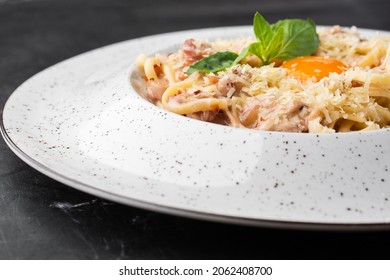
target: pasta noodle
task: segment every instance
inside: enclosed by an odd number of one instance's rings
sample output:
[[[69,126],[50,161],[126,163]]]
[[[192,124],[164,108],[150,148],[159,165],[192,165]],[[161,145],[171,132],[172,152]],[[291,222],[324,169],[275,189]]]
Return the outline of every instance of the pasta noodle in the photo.
[[[298,62],[284,63],[276,61],[269,65],[261,65],[261,61],[254,55],[248,56],[238,64],[214,73],[195,72],[191,74],[186,73],[191,64],[220,51],[240,52],[254,39],[250,38],[241,38],[233,40],[219,40],[212,42],[190,39],[186,40],[178,51],[167,54],[160,53],[150,57],[141,54],[137,60],[141,79],[137,80],[139,92],[146,98],[160,107],[178,114],[197,119],[231,126],[262,130],[292,132],[327,133],[372,130],[390,127],[390,38],[379,34],[368,39],[362,38],[356,28],[343,28],[335,26],[318,30],[320,44],[310,63],[311,69],[298,72]],[[318,60],[339,65],[336,71],[321,68],[323,64],[316,64]],[[309,70],[314,74],[307,75]]]

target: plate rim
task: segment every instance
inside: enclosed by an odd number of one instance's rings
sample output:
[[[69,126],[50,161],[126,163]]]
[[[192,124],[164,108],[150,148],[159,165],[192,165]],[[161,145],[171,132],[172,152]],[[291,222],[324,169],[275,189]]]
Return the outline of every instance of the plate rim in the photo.
[[[78,190],[101,198],[110,200],[125,205],[151,211],[182,217],[215,222],[278,229],[309,230],[338,231],[367,231],[390,230],[390,222],[377,223],[358,223],[310,222],[279,220],[266,219],[262,218],[239,217],[221,214],[211,213],[158,204],[159,203],[145,201],[104,190],[65,175],[58,172],[40,162],[27,154],[13,141],[11,136],[7,132],[4,123],[4,113],[9,100],[13,94],[20,86],[39,74],[48,70],[57,65],[98,50],[111,47],[134,40],[172,34],[179,34],[185,32],[208,30],[213,30],[223,28],[248,28],[248,25],[230,26],[205,28],[184,30],[150,35],[131,39],[103,46],[81,53],[56,63],[36,73],[27,79],[14,89],[0,109],[0,132],[5,142],[12,152],[28,165],[43,174],[59,182]],[[359,30],[373,32],[383,32],[389,34],[390,31],[359,28]],[[320,25],[317,27],[325,27]]]
[[[238,217],[226,215],[210,213],[206,213],[199,211],[184,209],[176,207],[162,205],[155,203],[143,201],[100,189],[60,173],[46,166],[25,153],[12,139],[7,132],[4,125],[3,117],[5,105],[0,110],[0,132],[5,142],[12,152],[17,156],[25,163],[34,169],[54,180],[78,190],[100,198],[110,200],[124,205],[169,215],[195,219],[212,222],[227,223],[237,225],[241,225],[277,229],[305,230],[326,231],[386,231],[390,230],[390,223],[330,223],[308,222],[273,220],[243,217]]]

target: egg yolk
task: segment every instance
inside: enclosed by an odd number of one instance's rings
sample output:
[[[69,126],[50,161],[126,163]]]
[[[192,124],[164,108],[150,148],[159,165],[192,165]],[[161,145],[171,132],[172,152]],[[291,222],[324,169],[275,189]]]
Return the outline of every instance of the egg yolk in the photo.
[[[300,80],[304,81],[313,77],[318,81],[325,77],[329,76],[329,73],[334,72],[339,74],[345,71],[349,67],[342,62],[338,60],[334,59],[326,58],[318,56],[307,56],[303,57],[299,57],[285,62],[280,66],[289,70],[288,75]]]

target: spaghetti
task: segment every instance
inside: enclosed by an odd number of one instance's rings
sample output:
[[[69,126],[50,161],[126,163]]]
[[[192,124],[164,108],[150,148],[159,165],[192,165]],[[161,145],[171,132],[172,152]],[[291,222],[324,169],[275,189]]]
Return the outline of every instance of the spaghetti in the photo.
[[[234,40],[200,41],[192,39],[186,40],[178,51],[168,54],[157,54],[151,57],[140,55],[137,60],[143,81],[140,91],[144,97],[158,106],[175,113],[200,120],[238,127],[271,131],[322,133],[358,131],[385,128],[390,127],[390,38],[378,34],[368,39],[362,38],[356,28],[343,28],[336,26],[318,30],[320,44],[314,56],[306,57],[286,62],[274,61],[269,65],[262,65],[262,61],[254,55],[249,55],[237,64],[215,73],[204,73],[197,71],[191,74],[185,73],[193,63],[218,52],[227,51],[239,53],[255,39],[249,38],[242,38]],[[302,59],[312,61],[305,64]]]

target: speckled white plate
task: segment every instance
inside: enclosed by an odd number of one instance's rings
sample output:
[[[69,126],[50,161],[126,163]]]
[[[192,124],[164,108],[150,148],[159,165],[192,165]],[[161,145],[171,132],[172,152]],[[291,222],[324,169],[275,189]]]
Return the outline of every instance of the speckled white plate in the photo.
[[[178,45],[186,39],[192,37],[201,38],[234,37],[251,34],[251,27],[236,27],[196,30],[165,34],[132,40],[101,48],[75,57],[53,66],[34,76],[19,87],[7,101],[2,114],[2,133],[8,145],[23,160],[46,175],[80,190],[114,201],[151,210],[202,219],[251,225],[296,228],[344,229],[369,229],[390,228],[390,129],[361,133],[323,135],[274,133],[232,128],[190,119],[159,109],[139,96],[130,84],[132,65],[139,52],[149,54]],[[362,30],[369,35],[372,31]]]

